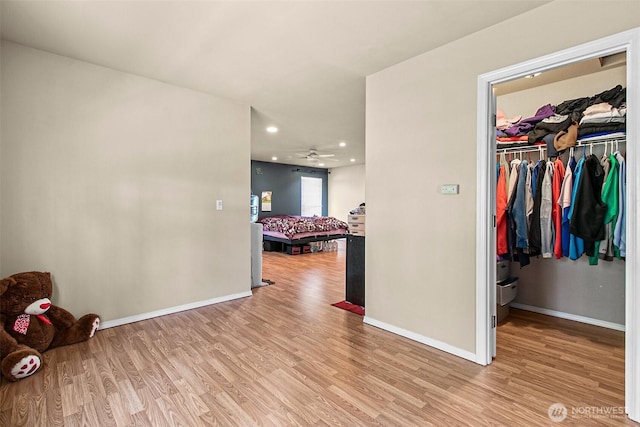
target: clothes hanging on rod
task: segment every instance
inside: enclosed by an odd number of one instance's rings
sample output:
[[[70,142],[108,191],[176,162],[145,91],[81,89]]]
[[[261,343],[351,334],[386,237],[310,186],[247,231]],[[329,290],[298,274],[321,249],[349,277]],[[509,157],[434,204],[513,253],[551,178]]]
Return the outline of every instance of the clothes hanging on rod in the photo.
[[[561,159],[557,158],[553,163],[552,194],[552,231],[556,232],[552,235],[552,241],[554,241],[553,252],[556,258],[559,259],[563,257],[562,244],[562,220],[563,206],[564,204],[562,195],[563,185],[563,180],[567,180],[567,183],[571,183],[567,179],[564,165]],[[571,203],[569,199],[568,204]]]
[[[590,154],[581,158],[582,166],[581,174],[577,177],[572,204],[572,209],[570,212],[570,233],[581,239],[582,238],[584,251],[588,257],[594,256],[595,250],[595,242],[604,240],[605,236],[605,216],[607,212],[607,206],[602,200],[601,194],[604,181],[604,170],[597,156]]]
[[[500,162],[497,166],[498,173],[497,204],[497,255],[521,262],[521,266],[528,265],[530,255],[559,259],[566,256],[575,261],[587,253],[590,265],[597,265],[598,259],[611,260],[624,257],[626,253],[624,222],[624,194],[626,189],[624,157],[618,150],[618,144],[626,142],[623,138],[583,141],[570,149],[566,167],[561,158],[545,159],[546,147],[540,146],[505,148],[500,150]],[[600,147],[605,152],[600,159],[593,154],[594,147]],[[509,164],[506,160],[509,153],[516,157]],[[536,161],[530,156],[536,151],[540,158]],[[577,162],[574,156],[575,152],[580,154]]]
[[[571,224],[575,215],[575,201],[578,194],[579,183],[583,176],[582,175],[586,158],[584,154],[577,162],[574,172],[574,178],[571,195],[571,203],[569,207],[568,217],[569,231],[569,259],[576,260],[584,254],[584,240],[573,232],[572,233]]]
[[[588,259],[591,265],[597,264],[599,256],[608,261],[613,260],[615,253],[613,242],[613,226],[616,223],[619,212],[619,164],[613,154],[606,155],[606,150],[601,163],[605,172],[604,181],[604,185],[602,189],[602,200],[607,208],[604,220],[605,231],[605,238],[595,243],[595,254]],[[603,247],[601,249],[601,242]]]
[[[623,258],[626,257],[626,210],[625,206],[626,196],[626,161],[620,152],[616,150],[615,157],[619,164],[619,182],[618,186],[619,196],[619,213],[614,230],[614,245],[619,249],[619,256]]]
[[[497,213],[496,217],[497,239],[497,253],[507,253],[508,249],[507,230],[508,230],[507,215],[508,191],[508,183],[509,166],[506,161],[505,153],[502,153],[500,157],[499,169],[496,192],[496,203]]]
[[[543,258],[551,258],[553,250],[553,222],[552,213],[553,205],[557,205],[557,198],[555,203],[553,202],[552,191],[552,184],[554,172],[554,162],[548,161],[545,165],[546,169],[542,183],[541,192],[540,219],[541,243],[541,250]]]
[[[529,223],[529,251],[530,255],[536,255],[540,254],[542,245],[541,218],[542,190],[543,182],[545,178],[546,168],[546,160],[540,159],[533,168],[532,179],[532,185],[533,205]]]
[[[561,231],[562,241],[562,257],[569,257],[570,249],[569,215],[569,211],[571,206],[572,192],[574,181],[574,174],[577,164],[577,163],[573,154],[573,150],[570,150],[570,156],[566,167],[565,168],[565,176],[561,191],[561,195],[558,203],[562,206],[562,227]]]

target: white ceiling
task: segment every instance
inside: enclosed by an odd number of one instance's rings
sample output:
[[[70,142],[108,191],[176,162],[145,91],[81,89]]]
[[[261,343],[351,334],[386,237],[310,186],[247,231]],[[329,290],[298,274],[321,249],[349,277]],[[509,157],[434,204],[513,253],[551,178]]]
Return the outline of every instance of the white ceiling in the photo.
[[[2,1],[1,5],[1,36],[6,40],[99,65],[232,99],[252,106],[252,160],[270,161],[277,155],[277,162],[311,166],[307,160],[295,157],[315,147],[322,153],[335,154],[336,161],[325,161],[326,168],[365,163],[365,76],[539,6],[548,1],[295,1]],[[269,134],[264,130],[269,124],[279,127],[277,134]],[[347,142],[345,148],[338,148],[339,141]]]

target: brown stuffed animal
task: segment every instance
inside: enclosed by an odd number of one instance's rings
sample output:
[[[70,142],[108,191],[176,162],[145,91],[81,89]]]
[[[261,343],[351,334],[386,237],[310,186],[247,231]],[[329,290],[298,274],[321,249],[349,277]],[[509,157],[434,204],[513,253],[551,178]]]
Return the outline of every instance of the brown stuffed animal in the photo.
[[[87,314],[76,321],[73,315],[65,309],[51,304],[52,282],[50,272],[26,272],[13,275],[0,281],[0,367],[2,375],[12,382],[33,375],[40,367],[43,360],[41,352],[57,347],[85,341],[92,337],[98,328],[100,320],[97,314]]]

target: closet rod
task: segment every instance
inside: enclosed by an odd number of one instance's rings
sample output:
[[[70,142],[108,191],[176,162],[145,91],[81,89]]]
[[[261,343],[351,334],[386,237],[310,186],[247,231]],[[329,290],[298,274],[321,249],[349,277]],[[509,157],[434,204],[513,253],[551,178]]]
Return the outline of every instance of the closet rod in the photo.
[[[546,151],[546,145],[529,145],[525,146],[521,146],[502,148],[497,148],[496,153],[498,154],[502,153],[515,152],[521,152],[525,153],[530,152],[535,152],[537,151],[541,153]],[[609,144],[614,143],[626,143],[626,137],[617,137],[615,138],[601,139],[593,142],[589,141],[578,141],[574,148],[582,147],[586,147]]]

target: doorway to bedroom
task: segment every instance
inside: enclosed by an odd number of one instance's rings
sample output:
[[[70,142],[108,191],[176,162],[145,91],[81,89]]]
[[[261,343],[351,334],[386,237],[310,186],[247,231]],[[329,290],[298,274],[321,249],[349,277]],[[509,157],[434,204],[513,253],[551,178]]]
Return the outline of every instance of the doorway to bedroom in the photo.
[[[252,161],[251,191],[261,200],[258,207],[258,222],[264,226],[262,238],[264,251],[262,261],[265,272],[262,278],[271,281],[277,281],[267,273],[269,265],[275,258],[280,266],[292,262],[292,269],[307,265],[312,269],[318,265],[318,252],[332,252],[334,258],[343,245],[339,244],[346,234],[346,221],[341,228],[339,222],[328,216],[328,192],[329,170],[324,168],[304,167],[286,164]],[[264,194],[268,195],[268,203],[263,199]],[[285,257],[270,256],[283,253]]]

